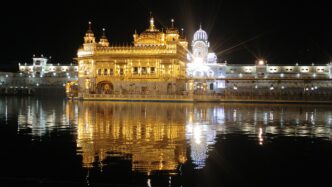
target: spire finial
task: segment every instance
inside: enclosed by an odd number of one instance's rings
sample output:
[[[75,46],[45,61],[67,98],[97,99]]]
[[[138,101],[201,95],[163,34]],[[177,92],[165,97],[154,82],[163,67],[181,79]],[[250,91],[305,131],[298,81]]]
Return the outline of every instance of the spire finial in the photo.
[[[102,47],[109,47],[109,43],[106,35],[106,29],[104,28],[102,28],[102,35],[100,39],[99,44],[101,44]]]
[[[183,38],[184,35],[184,28],[181,28],[181,34]]]
[[[137,34],[137,30],[135,28],[134,34]]]
[[[92,24],[90,20],[88,23],[90,25],[88,26],[89,30],[92,30],[91,27]]]
[[[174,19],[172,17],[171,22],[171,27],[174,28]]]
[[[200,29],[202,29],[202,26],[200,22]]]
[[[150,31],[154,31],[155,29],[154,22],[154,18],[152,16],[152,12],[150,12],[150,29],[149,27]]]

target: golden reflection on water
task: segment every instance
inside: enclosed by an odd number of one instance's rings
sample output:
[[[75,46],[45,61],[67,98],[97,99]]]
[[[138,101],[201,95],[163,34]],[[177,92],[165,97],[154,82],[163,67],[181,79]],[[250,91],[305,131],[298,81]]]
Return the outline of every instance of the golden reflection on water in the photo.
[[[235,143],[234,135],[240,136],[249,142],[263,147],[274,142],[277,138],[286,136],[293,137],[299,137],[318,138],[331,141],[332,133],[332,107],[327,105],[292,105],[260,104],[233,104],[211,103],[172,103],[96,102],[76,102],[59,99],[50,100],[46,99],[6,97],[0,99],[0,126],[11,128],[17,126],[17,135],[29,137],[34,140],[49,142],[51,138],[64,136],[74,137],[77,145],[76,153],[82,157],[83,166],[88,168],[110,166],[117,164],[119,159],[124,159],[131,163],[131,169],[135,171],[147,172],[163,170],[179,171],[181,164],[189,161],[199,168],[204,167],[206,160],[210,154],[210,151],[214,151],[216,142],[221,143],[227,139]]]
[[[30,136],[32,140],[40,140],[52,134],[57,136],[60,132],[76,136],[77,154],[81,156],[84,167],[102,167],[119,163],[113,158],[125,160],[131,163],[131,170],[145,172],[168,170],[177,171],[182,164],[189,161],[199,168],[204,167],[209,152],[214,150],[216,141],[221,142],[228,138],[232,139],[233,134],[240,135],[255,143],[259,146],[264,146],[274,141],[274,138],[282,136],[299,137],[297,136],[320,138],[331,140],[332,118],[332,107],[325,105],[280,105],[246,104],[198,103],[172,103],[96,102],[78,102],[59,100],[42,100],[30,98],[26,99],[10,98],[0,99],[0,121],[6,125],[7,121],[17,117],[17,134]]]
[[[289,136],[305,136],[330,137],[331,115],[331,110],[324,111],[324,107],[316,109],[309,107],[301,107],[293,105],[254,105],[205,103],[199,104],[154,103],[96,102],[74,102],[68,101],[66,108],[67,115],[77,126],[77,142],[78,152],[82,157],[83,166],[89,168],[98,165],[102,167],[104,161],[109,157],[118,157],[131,161],[133,171],[149,172],[160,170],[175,170],[186,161],[189,155],[192,163],[198,168],[204,167],[209,150],[213,149],[217,135],[233,133],[247,134],[249,138],[256,139],[258,144],[263,146],[266,138],[271,134]],[[317,122],[322,125],[315,126]]]
[[[185,123],[186,117],[184,104],[138,103],[86,102],[79,102],[78,107],[77,136],[77,146],[80,150],[82,157],[84,167],[93,167],[93,163],[99,161],[103,161],[108,157],[114,157],[119,156],[132,161],[132,170],[144,172],[149,172],[159,170],[176,170],[178,165],[186,161],[186,150]],[[162,110],[160,106],[163,105]]]

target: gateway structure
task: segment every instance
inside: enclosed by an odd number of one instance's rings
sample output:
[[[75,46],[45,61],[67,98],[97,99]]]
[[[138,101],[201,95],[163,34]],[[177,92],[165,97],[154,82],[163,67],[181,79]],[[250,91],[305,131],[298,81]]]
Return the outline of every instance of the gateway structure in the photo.
[[[225,88],[225,81],[221,79],[225,78],[225,64],[217,63],[217,57],[214,52],[209,52],[210,43],[209,43],[207,34],[201,27],[194,34],[192,42],[192,53],[188,53],[187,75],[188,79],[189,90],[193,90],[194,94],[205,94],[222,92],[223,88]]]

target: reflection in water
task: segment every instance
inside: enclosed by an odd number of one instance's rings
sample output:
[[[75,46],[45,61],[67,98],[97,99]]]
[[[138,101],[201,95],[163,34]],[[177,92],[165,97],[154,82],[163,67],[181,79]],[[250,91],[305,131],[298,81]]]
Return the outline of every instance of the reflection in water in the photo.
[[[82,166],[88,168],[94,167],[102,170],[106,167],[112,167],[119,159],[131,162],[131,170],[147,173],[164,170],[175,172],[179,171],[183,163],[190,162],[194,164],[197,169],[204,167],[209,154],[215,149],[215,144],[226,139],[231,139],[233,134],[247,137],[247,139],[263,147],[281,136],[289,136],[296,137],[300,136],[315,137],[331,140],[332,108],[328,106],[296,105],[270,105],[197,103],[193,104],[159,103],[138,103],[130,102],[126,103],[114,102],[78,102],[59,100],[55,101],[41,100],[30,98],[19,99],[15,98],[1,98],[0,103],[0,121],[5,122],[9,119],[13,119],[14,114],[18,125],[17,134],[31,136],[31,139],[41,138],[53,132],[68,132],[72,136],[76,138],[77,154],[82,157]]]
[[[17,116],[17,126],[18,124],[17,133],[27,134],[31,135],[32,139],[44,136],[48,133],[54,130],[69,129],[69,122],[66,113],[64,113],[66,105],[65,101],[61,100],[56,102],[47,100],[42,100],[31,98],[4,98],[0,100],[0,117],[3,113],[5,116],[5,121],[7,121],[9,114]]]
[[[223,126],[224,122],[224,109],[220,108],[216,105],[202,104],[204,105],[194,105],[191,110],[187,113],[186,122],[186,137],[190,146],[191,153],[190,155],[193,163],[197,166],[196,169],[202,168],[205,164],[205,162],[209,148],[209,146],[215,144],[216,133],[222,131]]]
[[[79,102],[77,130],[77,145],[83,158],[83,165],[86,167],[91,167],[95,164],[99,163],[100,168],[108,157],[121,157],[132,161],[132,170],[150,173],[151,171],[164,170],[175,171],[179,164],[186,162],[186,153],[185,130],[185,106],[174,104],[140,103],[114,103],[108,102],[104,103],[98,102]]]
[[[83,158],[83,166],[92,168],[94,164],[102,166],[96,162],[105,161],[107,157],[122,157],[132,161],[132,170],[148,172],[159,170],[176,170],[178,166],[185,162],[190,154],[191,163],[196,164],[196,170],[204,167],[209,151],[213,149],[218,135],[233,134],[243,134],[256,141],[260,145],[264,145],[267,139],[272,139],[274,135],[283,136],[310,136],[330,138],[331,114],[331,108],[321,106],[317,109],[309,106],[283,105],[251,105],[229,104],[213,104],[209,103],[201,104],[143,103],[135,103],[89,102],[73,103],[68,105],[78,106],[78,134],[77,145]]]

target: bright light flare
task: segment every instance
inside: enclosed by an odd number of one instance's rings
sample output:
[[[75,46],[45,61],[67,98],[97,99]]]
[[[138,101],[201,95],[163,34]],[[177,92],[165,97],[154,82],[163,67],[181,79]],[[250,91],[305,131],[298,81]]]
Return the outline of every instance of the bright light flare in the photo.
[[[259,66],[260,65],[264,65],[265,64],[264,59],[263,61],[262,59],[258,61]]]

